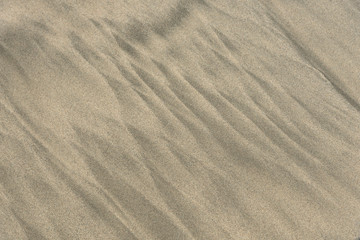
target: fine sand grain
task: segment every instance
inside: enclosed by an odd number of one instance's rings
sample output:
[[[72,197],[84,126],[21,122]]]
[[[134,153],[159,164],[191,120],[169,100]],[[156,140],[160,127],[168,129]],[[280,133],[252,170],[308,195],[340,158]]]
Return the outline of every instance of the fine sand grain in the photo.
[[[354,0],[73,0],[0,0],[0,240],[119,240],[183,240],[187,239],[220,240],[318,240],[353,240],[360,237],[360,1]]]

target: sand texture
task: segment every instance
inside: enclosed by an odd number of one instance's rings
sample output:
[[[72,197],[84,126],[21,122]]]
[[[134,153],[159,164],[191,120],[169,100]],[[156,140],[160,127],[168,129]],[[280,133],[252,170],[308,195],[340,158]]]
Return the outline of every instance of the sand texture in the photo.
[[[360,236],[360,0],[25,0],[0,0],[0,240],[188,240],[355,240]]]

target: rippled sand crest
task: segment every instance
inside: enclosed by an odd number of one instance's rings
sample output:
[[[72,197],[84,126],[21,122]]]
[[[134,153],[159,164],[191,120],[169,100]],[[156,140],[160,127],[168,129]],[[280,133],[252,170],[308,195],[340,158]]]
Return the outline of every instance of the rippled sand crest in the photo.
[[[320,0],[314,1],[266,0],[183,0],[175,1],[153,0],[116,1],[34,0],[2,0],[0,6],[0,240],[85,239],[125,239],[202,239],[206,240],[245,239],[355,239],[360,237],[360,6],[357,0]]]

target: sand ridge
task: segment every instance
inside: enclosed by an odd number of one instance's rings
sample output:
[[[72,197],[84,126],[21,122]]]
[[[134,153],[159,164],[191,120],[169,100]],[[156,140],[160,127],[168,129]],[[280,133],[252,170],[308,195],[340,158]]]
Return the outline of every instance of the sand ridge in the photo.
[[[355,239],[360,236],[360,148],[360,107],[359,85],[360,13],[357,1],[279,1],[188,0],[170,1],[118,1],[33,0],[29,1],[0,1],[0,239],[282,239]]]

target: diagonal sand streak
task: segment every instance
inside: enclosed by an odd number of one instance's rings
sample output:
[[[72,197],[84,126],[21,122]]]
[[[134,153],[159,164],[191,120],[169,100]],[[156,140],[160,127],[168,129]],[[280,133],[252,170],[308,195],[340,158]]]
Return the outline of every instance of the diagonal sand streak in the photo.
[[[358,236],[360,217],[359,167],[360,149],[359,72],[360,14],[355,1],[222,1],[145,1],[68,1],[33,0],[29,1],[0,1],[0,28],[0,239],[354,239]]]

